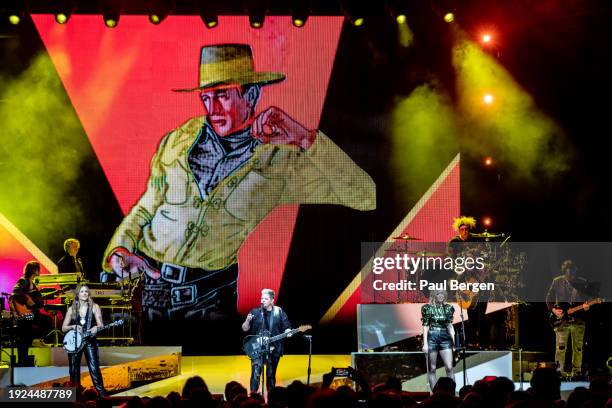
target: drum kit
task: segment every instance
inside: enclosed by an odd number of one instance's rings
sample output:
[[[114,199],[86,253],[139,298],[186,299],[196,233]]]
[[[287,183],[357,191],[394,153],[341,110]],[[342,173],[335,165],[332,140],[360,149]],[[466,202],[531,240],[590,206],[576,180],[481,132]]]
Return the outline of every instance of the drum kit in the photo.
[[[526,264],[525,253],[514,253],[507,244],[511,237],[508,233],[491,232],[484,230],[483,232],[471,233],[470,237],[475,239],[475,242],[466,243],[465,249],[461,251],[462,256],[480,257],[484,259],[485,267],[484,276],[482,278],[496,283],[496,292],[500,297],[499,301],[512,301],[517,299],[516,289],[521,288],[520,275]],[[440,248],[443,243],[423,243],[421,238],[405,233],[391,238],[395,241],[386,251],[404,253],[413,257],[434,258],[449,256],[448,251]],[[413,279],[420,280],[424,271],[418,270],[413,273]],[[398,271],[398,281],[402,279],[401,271]],[[397,303],[402,303],[399,291]]]

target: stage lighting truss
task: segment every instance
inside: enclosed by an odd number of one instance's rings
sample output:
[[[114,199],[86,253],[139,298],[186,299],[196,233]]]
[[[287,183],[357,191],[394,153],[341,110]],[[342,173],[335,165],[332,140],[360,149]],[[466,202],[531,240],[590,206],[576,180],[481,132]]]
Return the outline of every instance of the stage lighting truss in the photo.
[[[54,13],[55,21],[59,24],[66,24],[70,18],[74,10],[75,5],[73,0],[59,0],[57,3],[56,9]]]
[[[100,0],[100,6],[102,13],[104,23],[106,27],[110,28],[114,28],[118,25],[120,17],[122,5],[122,0]]]
[[[387,0],[386,7],[387,11],[394,21],[398,24],[403,24],[407,23],[407,17],[408,13],[407,2],[406,0]]]
[[[249,18],[249,23],[252,28],[258,29],[263,27],[264,22],[266,13],[268,9],[268,0],[247,0],[246,5],[246,10],[248,14]]]
[[[457,10],[457,0],[431,0],[431,7],[434,12],[447,23],[451,23],[455,22]]]
[[[340,6],[342,11],[346,18],[349,23],[356,27],[360,27],[364,25],[366,16],[366,2],[345,0],[340,0]]]
[[[5,0],[0,2],[0,15],[4,21],[2,23],[8,23],[12,25],[18,25],[22,21],[25,14],[26,5],[25,0]]]
[[[292,0],[290,5],[292,20],[292,24],[296,27],[300,28],[305,25],[311,11],[310,8],[310,0]]]
[[[151,6],[151,10],[149,14],[149,20],[152,24],[157,25],[161,23],[175,8],[175,0],[152,0]]]
[[[218,18],[217,13],[215,7],[210,0],[199,0],[199,10],[200,16],[203,22],[207,28],[215,28],[218,24]]]

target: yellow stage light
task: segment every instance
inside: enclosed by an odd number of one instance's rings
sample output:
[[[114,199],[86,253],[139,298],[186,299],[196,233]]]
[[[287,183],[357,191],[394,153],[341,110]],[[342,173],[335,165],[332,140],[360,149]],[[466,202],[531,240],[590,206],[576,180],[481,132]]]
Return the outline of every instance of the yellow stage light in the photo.
[[[59,13],[55,15],[55,19],[58,24],[66,24],[68,20],[68,16],[64,13]]]

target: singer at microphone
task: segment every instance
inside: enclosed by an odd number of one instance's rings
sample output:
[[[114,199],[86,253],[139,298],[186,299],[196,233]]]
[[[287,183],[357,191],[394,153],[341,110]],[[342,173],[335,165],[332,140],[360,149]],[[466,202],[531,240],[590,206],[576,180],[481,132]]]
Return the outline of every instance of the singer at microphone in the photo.
[[[81,258],[77,256],[80,248],[80,242],[75,238],[69,238],[64,241],[63,247],[64,246],[65,255],[57,262],[58,270],[59,273],[79,273],[83,278],[85,274]]]
[[[262,289],[261,300],[260,307],[252,309],[242,324],[242,331],[250,335],[265,337],[271,337],[286,333],[291,332],[291,325],[285,312],[279,307],[274,305],[275,293],[272,289]],[[278,364],[283,352],[283,339],[270,343],[270,349],[268,354],[263,358],[252,358],[251,363],[250,392],[257,392],[260,384],[260,379],[264,365],[266,369],[266,388],[268,391],[275,386],[275,375]]]

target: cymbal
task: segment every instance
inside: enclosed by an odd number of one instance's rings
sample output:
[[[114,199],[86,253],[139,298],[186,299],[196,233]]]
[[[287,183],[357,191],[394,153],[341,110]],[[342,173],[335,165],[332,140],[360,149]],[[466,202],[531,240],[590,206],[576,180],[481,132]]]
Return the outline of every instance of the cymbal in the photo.
[[[404,234],[402,235],[397,237],[393,237],[393,239],[410,240],[422,240],[419,238],[411,236],[408,234]]]
[[[504,237],[507,235],[504,233],[500,233],[496,234],[485,231],[486,232],[480,233],[471,233],[470,235],[477,238],[491,238]]]
[[[427,251],[416,251],[414,252],[409,252],[409,253],[423,257],[431,257],[442,256],[445,254],[441,252]]]

